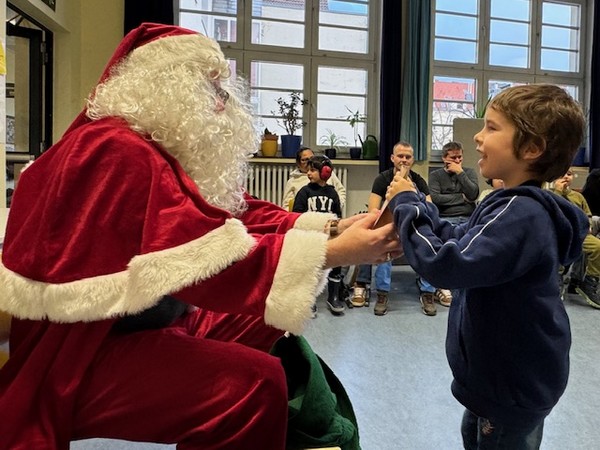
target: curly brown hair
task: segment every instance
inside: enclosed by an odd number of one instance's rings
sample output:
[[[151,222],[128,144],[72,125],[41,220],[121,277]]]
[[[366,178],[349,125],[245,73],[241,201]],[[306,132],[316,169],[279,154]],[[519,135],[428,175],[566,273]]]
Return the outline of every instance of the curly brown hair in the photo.
[[[549,84],[529,84],[531,85],[514,86],[503,90],[492,99],[488,107],[505,115],[515,126],[516,130],[513,142],[513,151],[516,157],[520,158],[527,145],[534,144],[543,150],[543,154],[530,165],[529,170],[536,180],[549,182],[563,175],[569,168],[578,149],[583,141],[586,122],[581,106],[561,87]]]

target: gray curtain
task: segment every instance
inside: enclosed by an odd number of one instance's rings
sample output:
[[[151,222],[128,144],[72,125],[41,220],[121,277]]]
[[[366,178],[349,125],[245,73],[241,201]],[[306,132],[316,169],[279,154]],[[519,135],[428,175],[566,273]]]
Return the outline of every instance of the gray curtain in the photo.
[[[406,42],[403,46],[405,58],[404,65],[404,80],[402,88],[400,139],[411,143],[415,151],[415,159],[419,161],[427,160],[427,144],[429,99],[430,65],[431,0],[408,0],[407,29]]]

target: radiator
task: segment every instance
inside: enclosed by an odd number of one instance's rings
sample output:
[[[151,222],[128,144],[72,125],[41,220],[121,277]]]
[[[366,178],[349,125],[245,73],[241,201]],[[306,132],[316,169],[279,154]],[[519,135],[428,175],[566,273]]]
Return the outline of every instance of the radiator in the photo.
[[[276,204],[281,205],[285,185],[291,172],[295,169],[296,165],[271,164],[251,163],[248,178],[246,182],[246,189],[249,194],[256,197]],[[347,187],[347,178],[348,170],[344,167],[335,167],[334,172],[344,186]],[[346,205],[342,209],[342,213],[345,218],[346,215]]]

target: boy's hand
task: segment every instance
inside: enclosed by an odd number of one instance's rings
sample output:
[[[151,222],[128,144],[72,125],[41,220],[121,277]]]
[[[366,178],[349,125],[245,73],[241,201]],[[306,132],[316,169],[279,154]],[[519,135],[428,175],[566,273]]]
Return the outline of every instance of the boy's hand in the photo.
[[[397,172],[387,189],[386,196],[387,201],[391,200],[394,196],[401,192],[410,191],[417,192],[416,188],[411,180],[403,177],[401,172]]]
[[[365,264],[377,264],[394,259],[402,255],[403,251],[394,225],[390,223],[375,230],[371,229],[378,215],[374,213],[368,213],[357,220],[339,236],[327,241],[327,251],[325,267],[331,268],[339,266]]]

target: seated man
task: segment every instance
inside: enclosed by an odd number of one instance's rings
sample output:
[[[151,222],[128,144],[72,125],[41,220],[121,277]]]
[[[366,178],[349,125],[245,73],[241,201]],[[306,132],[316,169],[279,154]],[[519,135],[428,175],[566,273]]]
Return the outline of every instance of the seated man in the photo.
[[[372,211],[380,209],[387,189],[395,174],[403,167],[409,168],[408,175],[419,191],[426,195],[427,200],[431,200],[427,183],[418,173],[410,170],[414,163],[414,151],[411,144],[400,140],[394,147],[390,158],[393,163],[393,167],[379,174],[374,180],[368,203],[368,210]],[[450,306],[452,299],[451,292],[446,289],[437,289],[422,278],[417,279],[420,293],[419,297],[423,313],[430,316],[435,315],[436,311],[435,300],[444,306]],[[375,285],[377,292],[377,302],[374,308],[374,314],[380,316],[387,314],[388,310],[388,295],[390,290],[392,261],[388,261],[377,265],[375,272]],[[371,284],[372,270],[372,265],[360,265],[358,269],[351,305],[355,307],[361,307],[368,304],[366,285]]]
[[[442,159],[444,163],[444,168],[433,171],[429,177],[429,186],[432,200],[439,210],[439,216],[455,224],[467,222],[475,208],[475,203],[479,195],[479,190],[477,174],[473,169],[462,167],[463,153],[462,143],[457,142],[449,142],[442,147]]]
[[[581,295],[589,305],[600,309],[600,296],[598,292],[598,285],[600,277],[600,239],[591,233],[591,227],[590,232],[585,238],[583,244],[583,250],[586,260],[586,269],[584,278],[579,284],[575,286],[575,291]],[[583,210],[591,219],[592,214],[587,202],[583,195],[570,187],[573,180],[573,172],[570,168],[565,175],[554,182],[553,192],[565,198]]]

